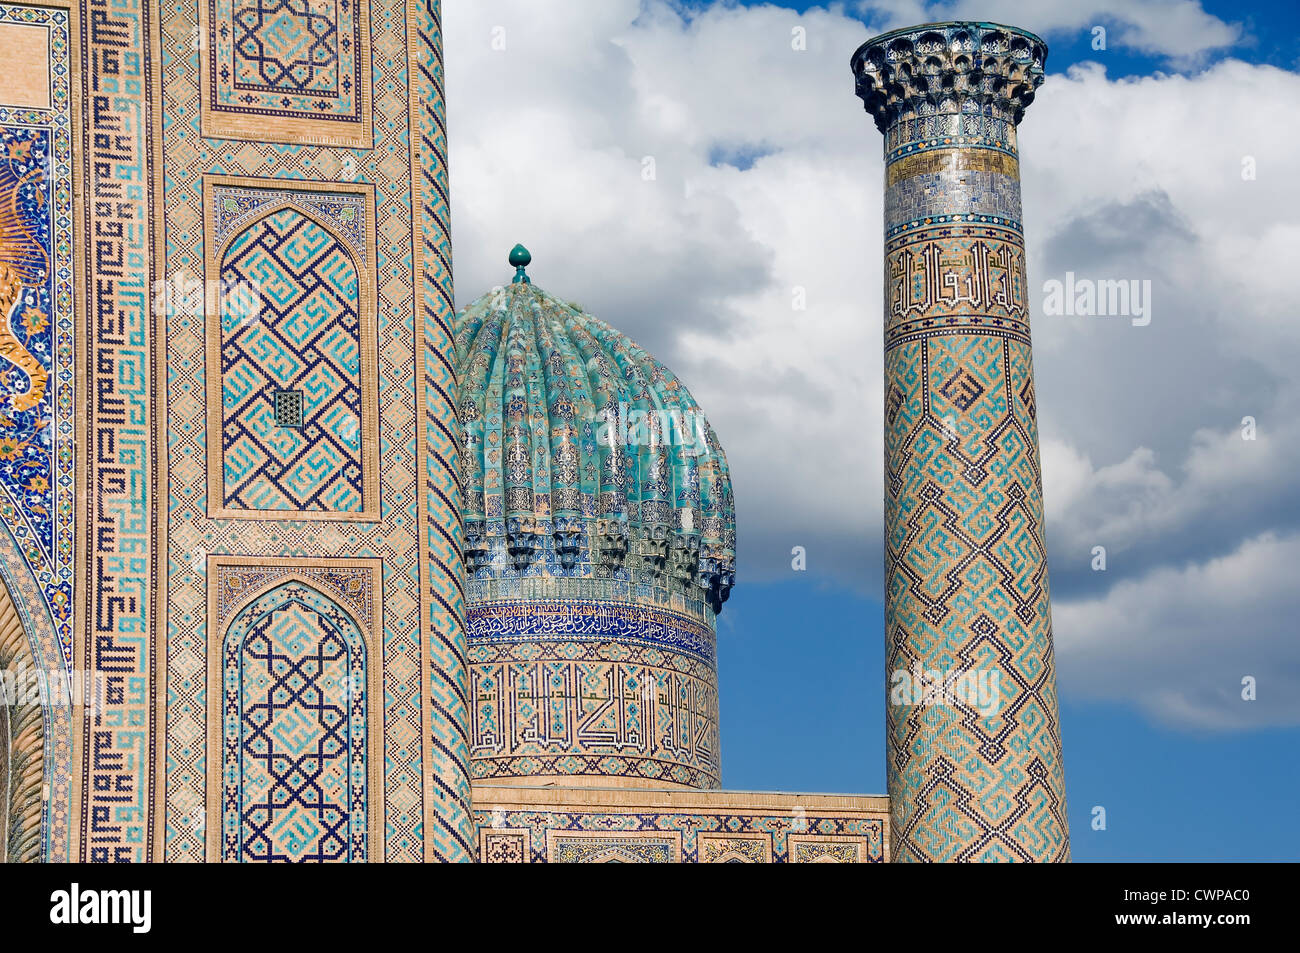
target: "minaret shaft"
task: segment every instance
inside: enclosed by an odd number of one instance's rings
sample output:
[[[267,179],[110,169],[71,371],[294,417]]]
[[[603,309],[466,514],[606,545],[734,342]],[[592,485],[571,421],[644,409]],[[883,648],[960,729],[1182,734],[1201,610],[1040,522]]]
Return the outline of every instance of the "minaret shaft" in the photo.
[[[1016,127],[1042,78],[1046,46],[1021,30],[982,23],[947,23],[896,31],[866,43],[852,58],[859,96],[885,136],[885,424],[887,748],[892,857],[899,861],[1068,860],[1069,852],[1050,616]]]

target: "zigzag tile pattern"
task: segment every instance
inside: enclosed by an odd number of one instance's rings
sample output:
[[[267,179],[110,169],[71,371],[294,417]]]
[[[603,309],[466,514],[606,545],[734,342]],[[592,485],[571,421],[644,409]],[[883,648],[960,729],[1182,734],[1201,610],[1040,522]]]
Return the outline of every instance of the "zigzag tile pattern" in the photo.
[[[227,509],[358,512],[365,509],[362,470],[359,279],[352,253],[329,231],[295,209],[283,209],[252,223],[226,247],[219,275],[229,288],[245,283],[260,289],[257,319],[239,312],[222,316],[221,370],[223,387],[224,503]],[[275,391],[300,390],[305,409],[300,427],[281,426],[274,409]]]
[[[893,859],[901,861],[1057,861],[1069,858],[1050,610],[1015,129],[1042,78],[1046,48],[1036,36],[990,24],[950,23],[896,31],[864,44],[852,59],[859,94],[885,136],[887,194],[885,232],[886,667],[891,687],[887,713],[887,757]]]
[[[425,576],[423,582],[427,603],[431,673],[426,704],[433,771],[428,771],[431,826],[424,833],[427,859],[468,862],[476,856],[470,792],[464,566],[462,560],[463,534],[459,472],[462,447],[456,422],[451,241],[444,70],[440,0],[423,0],[418,13],[418,72],[413,78],[421,102],[426,104],[420,115],[420,140],[425,161],[419,163],[421,214],[419,224],[420,289],[425,347],[423,377],[423,468],[421,472],[425,527]]]

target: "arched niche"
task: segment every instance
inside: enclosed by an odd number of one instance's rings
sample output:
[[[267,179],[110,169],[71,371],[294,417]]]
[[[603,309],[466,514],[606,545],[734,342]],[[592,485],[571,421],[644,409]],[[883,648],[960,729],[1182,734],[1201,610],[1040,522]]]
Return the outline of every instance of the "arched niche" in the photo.
[[[72,773],[72,703],[91,705],[96,700],[83,694],[96,691],[95,683],[72,684],[50,614],[40,586],[8,530],[0,530],[0,679],[0,829],[0,862],[62,862],[68,860]]]
[[[373,265],[338,225],[310,208],[296,192],[269,203],[218,243],[208,264],[207,325],[209,515],[222,518],[378,520],[377,353]]]
[[[382,840],[381,753],[376,741],[382,734],[378,671],[382,665],[363,619],[352,608],[320,589],[304,575],[290,574],[252,591],[229,615],[219,634],[219,650],[209,660],[212,673],[209,702],[218,723],[211,722],[209,824],[210,859],[232,862],[362,862],[380,858]]]
[[[39,670],[29,642],[28,635],[8,587],[0,580],[0,690],[0,863],[37,862],[42,859],[43,788],[45,777],[45,723],[39,695],[33,697],[31,689]]]

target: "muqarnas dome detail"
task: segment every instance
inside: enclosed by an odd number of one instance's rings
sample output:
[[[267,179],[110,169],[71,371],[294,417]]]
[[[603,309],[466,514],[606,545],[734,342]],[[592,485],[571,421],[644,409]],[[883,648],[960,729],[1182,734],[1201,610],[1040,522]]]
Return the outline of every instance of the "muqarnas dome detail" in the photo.
[[[734,582],[735,523],[729,470],[717,437],[687,389],[668,369],[611,326],[535,287],[524,272],[530,255],[518,245],[509,258],[517,271],[513,283],[482,296],[459,314],[456,327],[462,456],[464,540],[470,661],[471,753],[475,778],[530,781],[581,776],[593,783],[643,785],[648,782],[708,788],[719,786],[715,619]]]

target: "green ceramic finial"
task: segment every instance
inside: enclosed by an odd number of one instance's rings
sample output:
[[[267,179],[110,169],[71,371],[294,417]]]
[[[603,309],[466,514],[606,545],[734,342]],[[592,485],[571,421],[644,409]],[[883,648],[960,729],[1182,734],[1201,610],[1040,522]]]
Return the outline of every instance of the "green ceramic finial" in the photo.
[[[516,273],[513,279],[513,283],[531,283],[525,272],[525,268],[531,261],[531,253],[521,244],[516,244],[510,251],[508,260],[510,264],[516,268]]]

